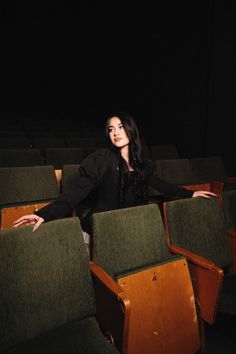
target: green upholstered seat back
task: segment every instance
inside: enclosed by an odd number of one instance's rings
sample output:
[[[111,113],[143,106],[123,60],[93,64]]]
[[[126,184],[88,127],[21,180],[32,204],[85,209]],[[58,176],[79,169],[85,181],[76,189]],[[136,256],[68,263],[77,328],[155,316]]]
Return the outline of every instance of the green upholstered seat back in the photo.
[[[73,148],[68,147],[66,148],[46,148],[45,151],[45,164],[49,165],[53,165],[55,169],[61,169],[63,165],[68,164],[80,164],[84,157],[82,148]]]
[[[167,202],[167,220],[171,243],[187,249],[204,257],[210,260],[220,267],[225,267],[232,263],[232,256],[229,241],[227,235],[226,227],[223,215],[218,206],[217,199],[206,199],[199,197]]]
[[[225,181],[227,176],[226,175],[226,171],[222,160],[221,157],[217,156],[213,156],[211,157],[195,158],[191,159],[191,165],[194,172],[198,177],[201,181],[205,182],[210,181]]]
[[[226,222],[227,228],[235,229],[236,227],[236,190],[231,190],[233,191],[226,191],[222,192],[223,209]]]
[[[29,148],[25,149],[16,148],[14,149],[1,149],[0,152],[0,167],[7,167],[28,166],[39,166],[44,164],[43,157],[42,157],[39,149],[33,149]]]
[[[48,330],[54,329],[64,324],[93,315],[95,311],[93,288],[89,270],[89,260],[83,239],[78,218],[73,217],[54,221],[44,224],[33,234],[31,226],[9,229],[0,231],[0,335],[0,352],[5,348],[44,333]]]
[[[199,183],[199,181],[194,174],[192,170],[189,162],[188,159],[171,159],[169,160],[156,160],[155,163],[155,172],[158,176],[160,178],[168,182],[180,185],[183,185]]]
[[[165,259],[169,254],[168,248],[165,239],[164,225],[162,219],[159,208],[156,204],[145,205],[104,212],[96,213],[92,215],[93,233],[93,260],[102,267],[113,277],[117,273],[130,268],[136,267],[148,263],[156,262]]]
[[[0,168],[0,206],[7,206],[13,204],[27,203],[30,202],[51,200],[57,198],[59,195],[59,190],[53,166],[30,166],[28,167],[18,167]]]

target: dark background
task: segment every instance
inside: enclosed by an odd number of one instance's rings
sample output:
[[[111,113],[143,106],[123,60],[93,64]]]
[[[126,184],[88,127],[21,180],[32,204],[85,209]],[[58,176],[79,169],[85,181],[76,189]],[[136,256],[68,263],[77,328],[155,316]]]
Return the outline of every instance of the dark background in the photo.
[[[202,0],[195,2],[188,1],[174,2],[157,2],[117,1],[111,0],[106,2],[100,1],[44,3],[40,2],[26,5],[21,3],[1,5],[1,77],[0,110],[1,118],[21,116],[34,120],[36,125],[39,119],[54,119],[56,125],[59,117],[73,117],[79,120],[90,120],[99,125],[103,124],[107,113],[114,110],[126,110],[135,117],[149,144],[175,143],[183,157],[196,157],[220,154],[223,158],[229,173],[236,173],[236,163],[232,163],[235,153],[235,138],[236,88],[235,82],[236,72],[236,13],[235,2]]]

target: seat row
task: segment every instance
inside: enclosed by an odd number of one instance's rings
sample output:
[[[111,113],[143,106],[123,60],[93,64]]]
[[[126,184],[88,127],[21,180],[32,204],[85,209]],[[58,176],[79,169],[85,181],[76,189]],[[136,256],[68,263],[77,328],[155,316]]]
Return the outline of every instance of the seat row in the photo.
[[[1,301],[0,352],[9,353],[97,353],[148,354],[161,353],[190,354],[204,351],[204,323],[214,323],[218,312],[236,314],[236,281],[235,270],[236,254],[232,251],[236,241],[234,229],[229,232],[226,220],[219,206],[217,199],[189,198],[164,203],[164,220],[156,203],[146,205],[92,214],[93,242],[92,260],[89,262],[78,217],[70,217],[44,224],[33,235],[31,226],[0,230],[0,269]],[[236,192],[231,192],[231,196],[236,202]]]
[[[1,137],[0,142],[0,149],[22,149],[35,148],[39,148],[43,151],[45,148],[54,147],[52,148],[58,147],[62,148],[63,147],[75,147],[92,146],[97,147],[101,146],[102,140],[98,138],[92,137],[82,138],[84,137],[78,137],[74,132],[74,136],[63,138],[57,138],[43,137],[41,136],[33,138],[21,137],[13,137],[11,138]]]
[[[155,173],[161,178],[168,182],[173,183],[191,188],[195,185],[201,184],[201,188],[206,188],[202,185],[212,182],[211,189],[214,190],[214,182],[220,182],[225,190],[228,189],[234,189],[236,186],[236,178],[233,176],[228,176],[227,171],[220,156],[212,156],[208,157],[187,159],[182,158],[174,159],[159,159],[153,160],[155,163]],[[66,164],[79,164],[88,155],[95,150],[95,147],[89,146],[84,147],[66,148],[45,148],[44,150],[36,149],[0,149],[0,167],[24,166],[53,165],[55,169],[62,169],[62,166]],[[157,191],[151,190],[149,191],[153,196],[158,195]]]
[[[28,166],[53,165],[55,169],[61,169],[64,164],[76,164],[80,163],[86,156],[95,150],[95,148],[87,146],[88,147],[68,148],[47,148],[43,150],[37,149],[2,149],[0,151],[0,167],[7,167]]]
[[[36,136],[30,137],[14,134],[9,138],[9,134],[1,132],[0,141],[0,149],[20,149],[39,148],[43,154],[46,148],[85,147],[91,147],[96,148],[101,147],[105,145],[105,139],[103,138],[103,134],[99,135],[94,135],[88,136],[88,134],[84,134],[81,136],[75,131],[69,133],[64,132],[60,137],[52,137],[49,132],[38,132]],[[142,140],[144,152],[147,158],[158,159],[175,159],[180,158],[176,145],[149,145],[144,138]]]
[[[6,208],[2,213],[2,219],[5,218],[5,226],[12,222],[12,217],[7,221],[9,216],[6,215],[6,209],[13,206],[17,207],[18,212],[25,213],[18,206],[25,202],[35,205],[35,208],[38,208],[38,204],[45,203],[58,197],[62,192],[66,192],[72,189],[76,184],[77,179],[79,175],[80,163],[66,163],[68,164],[58,165],[58,169],[53,164],[47,165],[42,165],[18,167],[0,167],[0,209]],[[228,184],[222,179],[218,181],[212,180],[205,181],[194,179],[186,179],[186,170],[189,176],[190,165],[187,160],[181,159],[181,164],[177,168],[176,160],[168,160],[170,164],[168,169],[160,168],[165,160],[156,161],[156,171],[157,175],[169,182],[177,184],[193,190],[204,190],[213,191],[220,195],[223,191],[235,189],[235,183]],[[149,195],[149,200],[161,205],[164,201],[168,200],[168,196],[164,196],[158,192],[149,187],[148,191]],[[81,216],[89,208],[81,209]],[[57,152],[56,156],[61,157]]]

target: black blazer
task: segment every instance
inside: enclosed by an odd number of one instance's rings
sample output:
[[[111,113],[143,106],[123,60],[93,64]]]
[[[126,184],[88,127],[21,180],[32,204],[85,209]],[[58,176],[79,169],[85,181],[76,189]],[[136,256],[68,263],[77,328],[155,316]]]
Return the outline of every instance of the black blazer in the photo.
[[[115,152],[107,148],[101,148],[86,157],[82,162],[80,168],[80,176],[78,176],[77,185],[69,192],[61,195],[58,199],[36,212],[37,215],[43,217],[46,222],[51,220],[65,217],[71,214],[72,210],[87,197],[93,191],[97,192],[91,209],[91,213],[110,210],[118,209],[119,207],[117,195],[119,188],[119,158]],[[194,192],[166,182],[157,177],[153,172],[153,161],[146,161],[144,171],[146,185],[153,187],[161,193],[179,197],[191,197]],[[124,205],[125,207],[130,205]]]

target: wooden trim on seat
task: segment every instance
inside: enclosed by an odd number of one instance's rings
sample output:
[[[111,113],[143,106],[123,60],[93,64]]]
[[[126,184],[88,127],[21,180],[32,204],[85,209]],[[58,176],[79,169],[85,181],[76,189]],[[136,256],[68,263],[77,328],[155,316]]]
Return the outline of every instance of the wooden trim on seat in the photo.
[[[163,215],[166,233],[166,238],[169,249],[172,254],[177,254],[185,256],[188,262],[190,272],[194,290],[195,296],[200,308],[200,315],[202,319],[210,324],[214,323],[216,318],[216,314],[218,306],[221,290],[224,274],[223,269],[219,268],[212,262],[199,255],[189,251],[189,250],[179,247],[173,244],[170,238],[168,224],[167,219],[166,202],[163,205]]]
[[[227,231],[230,241],[231,248],[232,252],[233,259],[233,263],[229,268],[229,272],[232,273],[236,273],[236,229],[228,229]]]
[[[28,205],[15,206],[13,207],[3,208],[1,211],[1,225],[0,229],[7,229],[12,227],[14,221],[22,216],[29,214],[33,214],[38,210],[48,204],[48,202],[46,203],[40,203]],[[21,225],[24,226],[24,225],[25,224]]]
[[[228,178],[227,176],[226,182],[229,183],[236,183],[236,176],[229,176]]]
[[[99,266],[90,260],[90,269],[94,285],[96,302],[96,312],[98,321],[105,336],[107,336],[109,340],[113,342],[114,344],[122,354],[127,354],[127,335],[129,330],[130,308],[130,302],[122,288]]]
[[[60,194],[62,190],[62,169],[55,169],[55,171],[54,169],[55,173],[59,189]]]
[[[121,332],[118,337],[114,335],[114,342],[119,350],[124,354],[156,353],[156,347],[163,354],[173,352],[193,354],[197,352],[200,348],[201,344],[198,322],[198,318],[193,293],[193,288],[187,263],[185,257],[174,260],[158,263],[149,268],[141,269],[130,274],[123,275],[116,281],[112,278],[100,267],[91,261],[90,267],[95,287],[96,300],[98,309],[99,323],[104,317],[104,313],[108,314],[113,312],[113,320],[116,325],[123,319],[124,326],[123,339],[123,344],[120,342],[117,343],[117,339],[122,340]],[[109,307],[113,298],[117,298],[122,299],[123,312],[117,317],[115,310],[109,311]],[[100,316],[100,307],[104,310]],[[176,292],[176,287],[182,290]],[[172,338],[168,342],[167,338]]]
[[[181,186],[182,187],[189,190],[198,191],[202,191],[200,190],[207,191],[211,191],[211,187],[210,183],[201,183],[197,184],[185,185]]]
[[[173,353],[196,353],[200,348],[200,340],[197,313],[193,293],[193,289],[186,259],[181,257],[175,260],[158,263],[150,268],[145,269],[123,276],[117,280],[118,284],[122,287],[130,301],[131,306],[130,319],[130,326],[128,338],[128,353],[156,353],[156,350],[162,354]],[[142,335],[138,336],[139,331]]]

